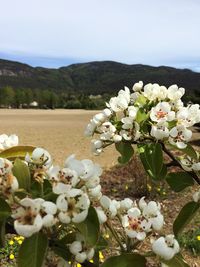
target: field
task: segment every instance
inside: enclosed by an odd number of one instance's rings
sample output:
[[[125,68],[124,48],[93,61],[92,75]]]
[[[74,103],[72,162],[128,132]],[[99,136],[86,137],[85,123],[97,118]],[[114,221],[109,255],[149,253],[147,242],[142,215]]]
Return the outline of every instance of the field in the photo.
[[[101,164],[104,168],[108,168],[116,163],[117,155],[113,148],[107,150],[103,156],[97,157],[93,156],[90,150],[90,139],[85,137],[84,136],[84,130],[91,117],[98,111],[72,110],[21,110],[13,109],[7,110],[1,109],[0,112],[1,128],[0,133],[5,133],[10,134],[14,133],[18,135],[21,145],[29,145],[40,146],[47,149],[50,153],[57,164],[61,164],[66,157],[71,154],[76,154],[79,159],[90,158]]]

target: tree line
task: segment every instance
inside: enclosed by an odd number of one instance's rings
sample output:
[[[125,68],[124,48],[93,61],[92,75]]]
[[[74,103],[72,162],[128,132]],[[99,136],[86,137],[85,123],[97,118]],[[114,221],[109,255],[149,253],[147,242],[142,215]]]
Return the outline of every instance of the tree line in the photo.
[[[44,90],[38,89],[29,89],[31,88],[23,89],[15,89],[10,86],[5,86],[7,87],[0,88],[0,108],[30,108],[32,102],[37,102],[37,108],[48,108],[52,109],[56,108],[77,109],[102,109],[105,105],[105,101],[109,100],[110,94],[105,94],[97,96],[86,95],[82,93],[66,92],[61,91],[57,92],[48,89]]]

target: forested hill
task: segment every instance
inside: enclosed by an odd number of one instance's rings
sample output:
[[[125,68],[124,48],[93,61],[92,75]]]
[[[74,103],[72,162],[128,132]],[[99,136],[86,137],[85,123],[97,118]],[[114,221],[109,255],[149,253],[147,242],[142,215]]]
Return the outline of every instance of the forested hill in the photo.
[[[154,67],[140,64],[134,65],[129,65],[110,61],[94,62],[75,64],[69,66],[56,69],[52,69],[39,67],[32,67],[28,65],[12,61],[4,60],[0,60],[0,89],[6,86],[10,86],[14,89],[25,89],[50,90],[56,92],[92,94],[102,94],[106,93],[111,94],[118,91],[120,89],[125,85],[131,87],[134,82],[141,80],[145,83],[156,82],[164,85],[177,84],[184,87],[189,90],[189,92],[200,91],[200,74],[187,69],[178,69],[164,66],[158,67]]]

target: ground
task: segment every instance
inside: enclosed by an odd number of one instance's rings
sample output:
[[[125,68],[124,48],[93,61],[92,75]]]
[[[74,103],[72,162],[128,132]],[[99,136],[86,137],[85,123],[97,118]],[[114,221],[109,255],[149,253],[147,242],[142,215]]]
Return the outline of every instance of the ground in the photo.
[[[102,181],[103,189],[108,195],[117,197],[117,198],[138,196],[139,197],[145,192],[145,188],[141,189],[141,181],[140,177],[145,177],[144,173],[138,161],[134,159],[128,166],[124,167],[115,166],[117,162],[118,153],[112,148],[107,148],[103,155],[96,157],[91,154],[90,149],[90,139],[84,137],[83,133],[86,125],[90,119],[97,111],[69,110],[0,110],[1,129],[1,133],[5,133],[10,134],[14,133],[18,135],[20,139],[20,144],[29,145],[41,146],[48,149],[57,164],[62,164],[67,155],[76,154],[79,159],[89,158],[100,164],[104,170]],[[187,202],[191,200],[192,192],[191,190],[178,194],[171,194],[166,197],[159,197],[157,198],[163,202],[162,206],[166,220],[166,225],[165,229],[166,233],[170,233],[172,224],[171,223],[182,206]],[[200,257],[194,257],[187,250],[184,254],[188,261],[191,267],[200,267]],[[198,145],[199,133],[195,130],[195,145]]]

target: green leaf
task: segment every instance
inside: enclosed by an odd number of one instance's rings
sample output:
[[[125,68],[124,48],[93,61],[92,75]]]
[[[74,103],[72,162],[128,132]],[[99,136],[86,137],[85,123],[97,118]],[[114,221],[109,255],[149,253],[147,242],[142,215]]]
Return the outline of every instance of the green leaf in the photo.
[[[98,217],[96,211],[93,207],[90,207],[88,213],[88,215],[85,221],[79,224],[76,224],[76,226],[83,235],[85,238],[87,244],[93,246],[98,242],[99,238],[100,231],[100,227]]]
[[[65,260],[70,261],[71,259],[71,254],[69,250],[69,248],[64,240],[58,240],[51,242],[51,248],[57,255],[61,257]],[[71,244],[73,242],[72,240]]]
[[[177,255],[172,259],[170,261],[166,261],[162,260],[163,263],[170,267],[189,267],[189,266],[180,254]]]
[[[12,147],[1,152],[0,153],[0,157],[9,159],[10,160],[16,160],[14,159],[19,158],[24,159],[27,153],[32,154],[32,153],[35,148],[34,146],[16,146]]]
[[[13,169],[12,170],[14,175],[17,179],[19,184],[19,188],[22,188],[28,191],[29,191],[31,182],[31,178],[29,169],[27,165],[21,160],[17,158],[14,163]]]
[[[146,104],[147,100],[147,98],[145,96],[141,95],[136,99],[136,100],[134,104],[138,106],[144,106]]]
[[[25,239],[21,247],[20,247],[18,259],[18,267],[42,267],[45,257],[47,250],[48,245],[48,241],[47,236],[41,233],[37,233],[35,234],[29,238]]]
[[[0,220],[7,218],[11,215],[11,209],[7,202],[2,198],[0,198]]]
[[[148,114],[143,110],[145,109],[140,108],[137,113],[136,118],[136,122],[140,124],[140,123],[144,121],[148,118]]]
[[[145,170],[150,177],[156,180],[160,180],[164,178],[166,174],[166,165],[164,168],[163,161],[163,154],[161,146],[159,143],[155,143],[157,144],[147,144],[139,147],[140,157],[141,160],[145,169]]]
[[[188,223],[192,220],[196,213],[199,209],[200,208],[200,204],[192,201],[192,202],[187,203],[181,210],[176,219],[174,222],[173,226],[173,230],[175,235],[176,236],[181,233],[181,232]]]
[[[176,146],[170,144],[169,147],[174,150],[178,150],[192,158],[197,160],[198,158],[198,156],[194,148],[189,144],[187,144],[187,147],[183,149],[181,149]]]
[[[43,195],[42,190],[42,186],[38,181],[34,181],[31,185],[31,189],[32,197],[35,198],[41,197]]]
[[[5,226],[7,218],[11,215],[11,209],[10,207],[4,199],[0,198],[0,247],[4,246],[5,244]]]
[[[124,164],[128,163],[128,162],[132,157],[134,153],[134,152],[133,148],[131,144],[127,142],[120,142],[115,144],[116,149],[121,155],[122,156],[118,158],[118,160],[120,164]]]
[[[172,190],[176,192],[179,192],[186,188],[186,187],[194,185],[194,181],[192,176],[188,173],[184,172],[179,172],[175,173],[169,173],[166,178],[166,180]]]
[[[6,219],[1,219],[0,222],[0,248],[5,246],[5,233],[6,235],[5,231],[6,233],[5,229]]]
[[[123,255],[115,256],[111,257],[106,260],[101,266],[102,267],[113,267],[111,266],[118,267],[145,267],[146,265],[146,259],[142,256],[138,254],[121,254]]]

